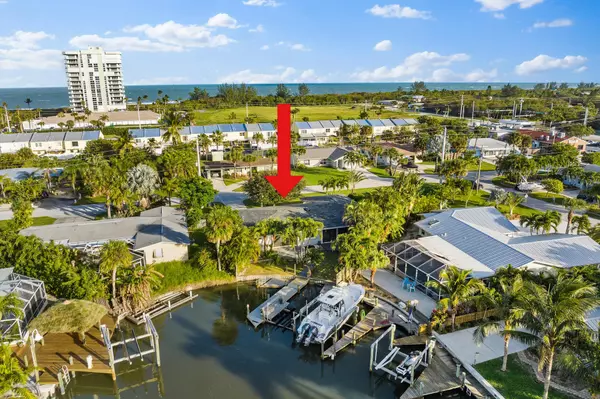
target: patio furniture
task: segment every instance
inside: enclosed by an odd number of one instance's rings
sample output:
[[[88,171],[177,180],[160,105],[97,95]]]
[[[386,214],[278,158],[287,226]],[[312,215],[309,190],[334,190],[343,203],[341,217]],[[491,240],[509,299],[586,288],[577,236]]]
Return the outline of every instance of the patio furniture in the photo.
[[[408,287],[408,291],[411,292],[415,292],[416,288],[416,281],[412,281],[414,282],[409,283]]]
[[[409,286],[411,282],[410,278],[406,277],[404,277],[402,285],[402,288],[405,289]]]

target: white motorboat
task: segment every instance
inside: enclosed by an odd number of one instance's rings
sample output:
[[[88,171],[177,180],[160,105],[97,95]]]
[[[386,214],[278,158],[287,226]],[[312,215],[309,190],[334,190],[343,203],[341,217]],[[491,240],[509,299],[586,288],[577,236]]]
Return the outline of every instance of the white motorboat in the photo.
[[[344,324],[351,316],[364,296],[365,291],[363,286],[357,284],[338,285],[328,291],[323,293],[317,297],[315,305],[313,309],[301,322],[297,330],[297,342],[304,342],[305,346],[315,343],[322,343],[333,333],[334,329]]]

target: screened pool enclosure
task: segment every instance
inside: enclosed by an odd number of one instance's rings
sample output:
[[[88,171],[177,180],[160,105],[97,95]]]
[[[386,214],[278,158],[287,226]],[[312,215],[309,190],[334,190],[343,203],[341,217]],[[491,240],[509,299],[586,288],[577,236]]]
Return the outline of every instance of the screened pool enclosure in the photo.
[[[21,302],[20,308],[22,312],[22,317],[16,317],[15,313],[9,310],[0,314],[0,341],[5,342],[9,342],[20,341],[24,339],[27,333],[27,326],[44,308],[46,304],[46,293],[44,284],[42,281],[30,278],[13,272],[13,268],[0,269],[0,296],[6,296],[14,293]]]

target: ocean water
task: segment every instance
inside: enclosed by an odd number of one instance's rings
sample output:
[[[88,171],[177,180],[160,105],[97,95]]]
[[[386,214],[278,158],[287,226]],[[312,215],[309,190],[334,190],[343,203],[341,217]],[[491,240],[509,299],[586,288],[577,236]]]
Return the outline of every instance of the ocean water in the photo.
[[[26,109],[25,98],[32,99],[31,107],[42,109],[68,107],[69,103],[67,87],[53,87],[51,88],[0,88],[0,105],[5,101],[12,110],[16,105]],[[138,86],[126,86],[126,96],[133,102],[139,97],[148,96],[148,102],[157,99],[159,89],[172,100],[187,99],[191,91],[196,87],[207,90],[210,95],[217,94],[218,85],[214,84],[190,85],[160,85]],[[391,92],[400,87],[407,91],[412,83],[405,82],[401,83],[332,83],[308,84],[312,94],[343,94],[355,92]],[[493,83],[427,83],[428,89],[467,90],[485,90],[489,85],[494,89],[498,89],[507,83],[491,82]],[[259,95],[275,94],[277,84],[252,84],[256,89]],[[517,83],[516,85],[524,89],[532,89],[536,83]],[[297,92],[298,84],[286,84],[293,92]]]

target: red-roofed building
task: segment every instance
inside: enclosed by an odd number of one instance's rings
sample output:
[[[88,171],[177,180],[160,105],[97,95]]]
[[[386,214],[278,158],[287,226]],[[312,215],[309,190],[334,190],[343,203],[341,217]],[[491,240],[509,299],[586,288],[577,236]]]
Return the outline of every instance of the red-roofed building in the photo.
[[[532,148],[534,151],[538,149],[543,152],[547,148],[556,143],[562,143],[570,145],[576,148],[581,152],[585,152],[586,150],[587,142],[579,138],[566,136],[564,132],[552,132],[529,130],[519,130],[520,133],[531,137],[533,141]]]

